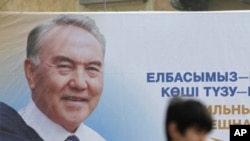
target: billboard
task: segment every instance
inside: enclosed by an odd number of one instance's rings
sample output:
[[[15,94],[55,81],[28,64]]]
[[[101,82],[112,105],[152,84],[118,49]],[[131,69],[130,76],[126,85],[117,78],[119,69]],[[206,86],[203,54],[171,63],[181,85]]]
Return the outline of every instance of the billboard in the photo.
[[[231,124],[250,124],[250,106],[249,102],[250,94],[250,70],[249,59],[250,47],[249,37],[250,33],[249,20],[250,12],[179,12],[139,13],[70,13],[73,14],[84,14],[94,19],[97,25],[106,38],[106,45],[104,79],[104,88],[101,99],[96,109],[84,123],[95,130],[104,137],[107,141],[136,141],[140,140],[151,141],[165,141],[164,125],[166,108],[169,98],[177,96],[200,100],[206,104],[208,109],[212,114],[214,118],[213,124],[214,129],[209,136],[208,139],[212,141],[216,141],[220,140],[225,141],[229,141],[229,128]],[[54,17],[59,14],[70,14],[68,13],[0,13],[0,78],[0,100],[6,103],[17,110],[19,110],[27,104],[31,98],[31,93],[24,74],[23,68],[26,51],[26,42],[29,31],[38,24]]]

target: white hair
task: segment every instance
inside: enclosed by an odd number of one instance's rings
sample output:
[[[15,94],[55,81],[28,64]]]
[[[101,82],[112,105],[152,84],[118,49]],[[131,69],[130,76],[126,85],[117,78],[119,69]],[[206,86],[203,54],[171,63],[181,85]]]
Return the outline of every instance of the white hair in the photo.
[[[38,65],[40,63],[39,56],[39,50],[42,38],[52,29],[56,26],[61,25],[71,25],[79,27],[84,29],[91,33],[100,43],[103,49],[104,54],[105,52],[105,39],[102,33],[100,33],[99,29],[96,25],[94,20],[89,17],[82,15],[77,15],[72,14],[68,15],[60,15],[51,20],[38,25],[33,29],[31,31],[28,36],[27,45],[27,51],[26,49],[27,58],[30,58],[34,64]]]

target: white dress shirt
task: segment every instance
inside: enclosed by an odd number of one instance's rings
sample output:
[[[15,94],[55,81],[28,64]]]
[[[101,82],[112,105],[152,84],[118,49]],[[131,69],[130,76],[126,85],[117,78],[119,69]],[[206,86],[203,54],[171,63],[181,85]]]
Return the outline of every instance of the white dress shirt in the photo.
[[[32,100],[31,100],[27,106],[19,111],[19,113],[27,124],[35,130],[40,136],[40,137],[44,139],[44,141],[64,141],[68,136],[72,135],[74,135],[63,128],[63,127],[55,123],[51,120],[39,110]],[[105,141],[99,134],[84,124],[82,123],[78,128],[74,134],[75,135],[81,140],[79,141]]]

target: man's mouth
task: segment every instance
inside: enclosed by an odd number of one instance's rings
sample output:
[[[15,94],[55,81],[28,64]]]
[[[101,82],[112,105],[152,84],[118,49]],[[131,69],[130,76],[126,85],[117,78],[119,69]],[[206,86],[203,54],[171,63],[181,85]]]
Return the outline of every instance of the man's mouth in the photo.
[[[67,96],[62,98],[64,100],[66,100],[78,102],[86,101],[87,99],[82,98],[78,97],[71,96]]]

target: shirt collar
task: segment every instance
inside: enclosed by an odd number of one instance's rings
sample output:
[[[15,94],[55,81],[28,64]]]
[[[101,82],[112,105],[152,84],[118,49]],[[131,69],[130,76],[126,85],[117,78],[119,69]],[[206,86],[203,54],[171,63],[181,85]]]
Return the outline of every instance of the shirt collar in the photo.
[[[25,108],[20,110],[19,113],[28,125],[32,127],[40,136],[42,138],[46,141],[63,141],[70,135],[72,135],[72,133],[71,133],[66,130],[61,126],[55,123],[51,120],[39,110],[33,101],[32,99]],[[81,135],[79,130],[82,130],[81,124],[80,127],[77,129],[76,134],[80,139],[81,137]]]

